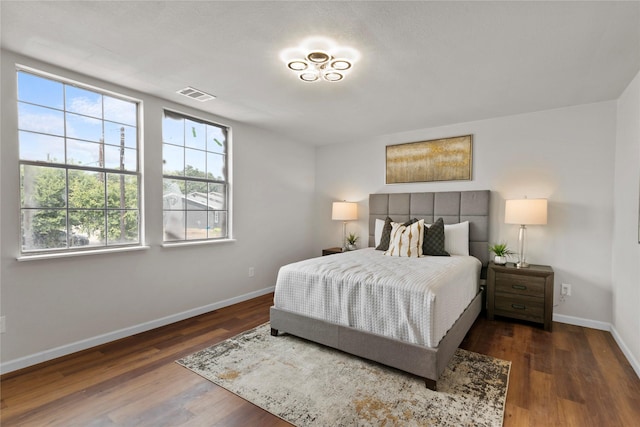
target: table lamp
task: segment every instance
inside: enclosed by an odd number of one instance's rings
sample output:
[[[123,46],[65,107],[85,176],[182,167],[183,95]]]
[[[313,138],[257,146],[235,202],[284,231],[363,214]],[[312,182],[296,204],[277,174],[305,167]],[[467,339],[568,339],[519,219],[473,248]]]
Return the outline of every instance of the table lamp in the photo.
[[[506,200],[505,211],[505,224],[520,224],[518,243],[519,241],[519,246],[518,255],[519,259],[516,268],[526,268],[530,266],[526,261],[526,225],[542,225],[547,224],[547,199],[528,199]]]
[[[343,235],[342,250],[344,253],[347,249],[346,240],[346,221],[357,220],[357,203],[344,201],[342,202],[333,202],[332,211],[332,220],[339,220],[343,221]]]

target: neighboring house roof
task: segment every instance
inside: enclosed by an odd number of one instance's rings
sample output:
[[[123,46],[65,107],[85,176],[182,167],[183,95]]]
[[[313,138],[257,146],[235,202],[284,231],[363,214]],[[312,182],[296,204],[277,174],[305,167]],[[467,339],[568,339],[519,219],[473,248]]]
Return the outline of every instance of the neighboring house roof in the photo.
[[[170,203],[172,208],[177,208],[176,203],[179,200],[182,204],[186,199],[186,203],[203,209],[218,210],[224,209],[224,205],[225,195],[218,193],[211,193],[193,192],[186,195],[175,191],[173,192],[167,192],[163,195],[163,199],[167,202]]]

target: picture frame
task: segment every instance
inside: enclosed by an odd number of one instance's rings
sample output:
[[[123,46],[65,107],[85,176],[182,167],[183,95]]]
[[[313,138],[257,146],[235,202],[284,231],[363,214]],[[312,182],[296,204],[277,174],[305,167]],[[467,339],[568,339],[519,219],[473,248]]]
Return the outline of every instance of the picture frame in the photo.
[[[471,180],[472,176],[472,157],[473,135],[458,136],[386,146],[386,184],[444,181]]]

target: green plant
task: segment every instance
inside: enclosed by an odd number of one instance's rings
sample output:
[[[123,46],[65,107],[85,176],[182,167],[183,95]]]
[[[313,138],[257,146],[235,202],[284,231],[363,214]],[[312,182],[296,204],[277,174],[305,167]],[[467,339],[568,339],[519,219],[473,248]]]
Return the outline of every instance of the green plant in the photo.
[[[489,250],[495,254],[497,256],[503,256],[505,257],[510,255],[514,255],[515,253],[508,248],[506,243],[498,243],[489,246]]]
[[[353,245],[358,241],[359,237],[354,233],[349,233],[349,235],[347,237],[347,242],[352,245]]]

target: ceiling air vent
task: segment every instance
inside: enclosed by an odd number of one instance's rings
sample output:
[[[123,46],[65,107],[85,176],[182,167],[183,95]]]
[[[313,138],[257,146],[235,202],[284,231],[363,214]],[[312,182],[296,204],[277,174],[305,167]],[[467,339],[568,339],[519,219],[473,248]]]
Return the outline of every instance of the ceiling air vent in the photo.
[[[213,95],[211,95],[197,89],[191,87],[187,87],[176,92],[180,94],[192,99],[194,99],[203,102],[217,98]]]

